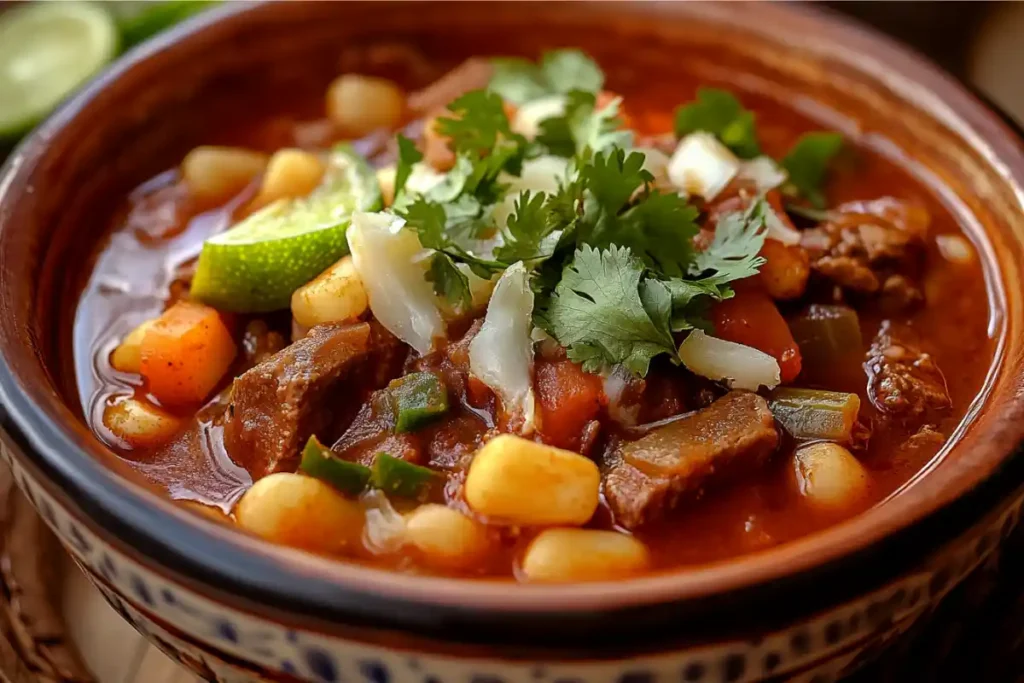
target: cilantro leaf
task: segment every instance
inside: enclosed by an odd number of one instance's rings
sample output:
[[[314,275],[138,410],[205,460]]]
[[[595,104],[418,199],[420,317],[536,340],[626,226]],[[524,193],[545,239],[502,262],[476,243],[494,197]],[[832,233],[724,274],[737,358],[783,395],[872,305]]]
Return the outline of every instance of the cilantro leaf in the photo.
[[[538,323],[566,348],[570,359],[582,363],[585,370],[593,372],[609,365],[621,364],[636,375],[646,376],[652,358],[665,352],[675,357],[675,345],[669,330],[670,294],[662,284],[644,285],[641,295],[641,279],[645,267],[627,248],[614,246],[602,251],[584,245],[565,269],[550,299],[538,314]]]
[[[566,49],[547,52],[543,55],[539,64],[520,58],[500,58],[492,60],[493,73],[487,88],[510,102],[521,104],[552,94],[566,94],[573,90],[580,90],[595,93],[603,88],[604,74],[594,61],[578,50]]]
[[[468,309],[472,302],[472,298],[468,276],[458,269],[451,257],[442,252],[436,252],[431,259],[430,266],[426,275],[426,279],[433,284],[435,293],[445,298],[455,309],[460,311]]]
[[[448,246],[449,239],[445,232],[447,218],[444,207],[440,204],[418,196],[399,214],[405,219],[407,227],[417,232],[421,244],[426,248],[442,251]]]
[[[677,109],[675,116],[675,134],[680,138],[693,132],[704,131],[713,134],[736,154],[743,158],[754,158],[760,154],[760,147],[756,133],[754,113],[745,109],[733,94],[725,90],[710,88],[698,88],[696,101],[692,102]]]
[[[500,95],[504,99],[519,105],[544,96],[550,93],[550,85],[538,65],[531,61],[520,58],[499,58],[492,60],[493,72],[487,88]]]
[[[842,149],[844,142],[842,135],[828,132],[811,132],[801,136],[781,162],[789,177],[787,193],[800,195],[808,199],[815,208],[825,208],[825,199],[821,187],[825,178],[829,162]]]
[[[630,152],[628,156],[623,148],[615,148],[606,153],[602,152],[596,153],[592,162],[586,165],[581,171],[581,176],[584,180],[588,191],[599,208],[609,214],[616,214],[625,207],[636,190],[653,180],[653,176],[642,168],[646,157],[640,152]]]
[[[765,260],[759,253],[766,237],[766,213],[772,210],[763,199],[757,199],[746,209],[724,215],[718,220],[713,241],[707,249],[696,254],[690,274],[694,276],[705,275],[704,280],[709,284],[720,285],[755,275]]]
[[[422,197],[418,197],[397,213],[406,220],[406,227],[417,232],[421,244],[426,248],[435,250],[448,256],[455,262],[465,263],[478,277],[489,278],[504,269],[504,264],[478,257],[453,238],[453,234],[458,232],[448,225],[453,222],[455,229],[459,226],[458,221],[466,221],[467,217],[457,215],[449,216],[446,209],[458,209],[459,203],[443,205]]]
[[[554,155],[568,157],[576,156],[586,160],[599,151],[607,151],[615,147],[628,147],[632,145],[633,135],[630,131],[622,129],[622,122],[619,116],[621,98],[615,97],[598,110],[595,94],[575,89],[567,95],[564,114],[541,121],[536,143]]]
[[[712,332],[712,326],[708,318],[708,310],[712,302],[728,299],[734,295],[733,290],[727,286],[718,284],[708,279],[698,280],[689,280],[674,278],[663,282],[671,297],[672,307],[671,330],[677,332],[697,328],[708,332]]]
[[[552,215],[552,206],[547,195],[542,192],[533,195],[528,191],[522,191],[514,204],[514,212],[508,217],[504,244],[495,250],[495,257],[500,261],[511,263],[518,261],[529,263],[550,257],[554,253],[561,232],[555,232],[558,222],[556,217]]]
[[[602,89],[604,82],[604,74],[594,61],[581,51],[574,49],[563,49],[548,52],[544,54],[541,60],[540,68],[547,83],[553,92],[560,93],[568,93],[573,90],[579,90],[595,93]]]
[[[623,214],[620,225],[625,228],[616,232],[611,238],[612,242],[628,247],[652,269],[670,277],[683,277],[694,259],[693,239],[700,230],[696,222],[699,212],[678,194],[667,194],[656,190],[651,192]]]
[[[487,153],[494,148],[500,136],[513,137],[501,97],[497,93],[486,90],[476,90],[465,93],[450,103],[449,109],[454,116],[438,118],[437,129],[440,134],[450,138],[452,148],[457,154],[464,153],[474,156],[480,156]]]
[[[411,174],[413,165],[419,162],[423,159],[423,155],[416,147],[412,140],[399,133],[397,136],[397,141],[399,158],[396,170],[394,192],[393,196],[398,197],[402,192]]]

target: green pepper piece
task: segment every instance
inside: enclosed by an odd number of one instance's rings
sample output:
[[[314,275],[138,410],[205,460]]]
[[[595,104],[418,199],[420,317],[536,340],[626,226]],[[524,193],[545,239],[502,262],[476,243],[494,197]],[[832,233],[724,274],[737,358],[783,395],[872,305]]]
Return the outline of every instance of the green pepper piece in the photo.
[[[371,477],[371,469],[361,464],[343,460],[335,456],[332,451],[323,445],[315,435],[310,437],[303,451],[299,470],[310,476],[321,480],[329,484],[343,493],[355,495],[362,492],[366,487]]]
[[[449,406],[446,388],[440,378],[429,372],[420,372],[407,375],[390,382],[388,389],[395,407],[395,431],[399,433],[414,431],[447,412]]]
[[[434,475],[434,471],[428,468],[416,465],[404,460],[392,456],[384,452],[380,452],[375,457],[370,481],[372,486],[386,493],[408,498],[418,498],[424,493]]]

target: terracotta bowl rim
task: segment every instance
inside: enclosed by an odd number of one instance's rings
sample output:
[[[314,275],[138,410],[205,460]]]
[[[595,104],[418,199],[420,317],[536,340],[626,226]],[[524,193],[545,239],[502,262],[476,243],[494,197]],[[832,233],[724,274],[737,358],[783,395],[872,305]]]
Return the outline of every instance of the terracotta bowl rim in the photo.
[[[774,582],[799,578],[880,549],[886,543],[920,543],[923,551],[935,548],[947,532],[966,528],[980,516],[976,509],[991,510],[994,498],[1013,494],[1021,481],[1020,437],[1024,434],[1024,420],[1000,458],[991,458],[986,470],[959,481],[952,491],[927,477],[916,483],[921,495],[906,495],[825,531],[770,550],[713,565],[623,582],[550,586],[504,584],[406,575],[318,558],[265,543],[191,515],[113,473],[77,444],[73,434],[22,380],[9,361],[12,338],[5,336],[0,375],[0,403],[6,435],[27,458],[27,465],[71,506],[104,530],[110,541],[148,566],[206,594],[249,611],[329,625],[355,614],[369,623],[429,625],[453,616],[470,620],[486,614],[555,615],[604,612],[647,605],[684,602],[754,590]],[[987,103],[928,61],[890,39],[826,11],[775,6],[758,9],[766,15],[842,37],[841,51],[872,53],[875,61],[898,65],[889,82],[923,106],[938,107],[940,93],[945,115],[967,126],[992,167],[1023,198],[1024,158],[1019,137]],[[109,86],[137,64],[183,46],[219,22],[244,21],[247,14],[267,10],[265,3],[241,3],[210,11],[133,50],[67,103],[17,148],[0,173],[0,226],[11,229],[4,206],[18,202],[15,192],[46,155],[47,140],[71,121]],[[404,615],[375,622],[370,612],[392,607]],[[695,10],[715,20],[729,10],[704,7]],[[1024,398],[1014,402],[1014,415],[1024,414]],[[417,609],[427,616],[410,616]],[[5,316],[0,329],[10,325]]]

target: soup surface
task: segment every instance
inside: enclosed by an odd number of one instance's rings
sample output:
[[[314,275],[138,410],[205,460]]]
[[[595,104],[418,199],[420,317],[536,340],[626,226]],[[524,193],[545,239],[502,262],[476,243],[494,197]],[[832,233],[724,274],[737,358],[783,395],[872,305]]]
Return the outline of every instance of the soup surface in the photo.
[[[78,306],[74,334],[77,381],[89,424],[116,456],[190,509],[281,544],[403,571],[544,581],[609,579],[729,558],[786,542],[861,512],[904,487],[944,449],[982,387],[995,346],[983,267],[975,246],[933,193],[892,160],[816,124],[787,105],[785,94],[732,92],[700,83],[609,83],[588,56],[565,49],[538,61],[473,59],[429,84],[419,56],[401,51],[379,55],[376,75],[343,74],[315,99],[236,127],[128,195]]]

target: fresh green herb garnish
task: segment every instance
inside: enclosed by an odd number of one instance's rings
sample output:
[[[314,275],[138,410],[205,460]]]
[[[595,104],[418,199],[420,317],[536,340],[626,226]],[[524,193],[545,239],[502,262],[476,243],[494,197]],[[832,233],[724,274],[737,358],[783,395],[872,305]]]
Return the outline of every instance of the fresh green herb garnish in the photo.
[[[773,209],[763,200],[756,200],[744,211],[727,214],[719,219],[711,245],[705,251],[695,253],[691,274],[702,275],[705,283],[719,285],[753,276],[765,261],[759,253],[766,237],[765,224],[767,212]]]
[[[538,322],[566,348],[570,359],[582,364],[585,370],[595,372],[609,365],[622,364],[636,375],[645,376],[652,358],[664,352],[675,356],[675,345],[669,330],[671,302],[664,285],[644,285],[652,311],[647,309],[641,291],[641,279],[645,270],[643,264],[633,256],[628,248],[612,246],[603,251],[584,245],[565,269],[546,307],[538,317]]]
[[[759,199],[750,209],[722,217],[716,230],[716,238],[705,252],[692,252],[689,264],[678,263],[687,277],[672,277],[657,268],[648,267],[625,246],[611,245],[602,251],[583,245],[564,269],[550,297],[536,317],[539,325],[568,349],[569,357],[591,371],[620,363],[636,374],[644,376],[653,357],[665,352],[675,361],[676,351],[670,332],[694,328],[707,329],[709,325],[704,316],[709,303],[733,296],[727,283],[754,275],[764,259],[757,255],[765,238],[764,212],[769,209]]]
[[[582,52],[570,49],[547,52],[539,64],[520,58],[503,58],[493,60],[494,72],[488,88],[510,102],[521,104],[552,94],[566,94],[573,90],[578,90],[595,93],[601,90],[604,80],[604,74],[596,64]]]
[[[704,131],[713,134],[724,144],[741,158],[754,158],[761,153],[755,127],[755,116],[753,112],[745,109],[733,94],[725,90],[710,88],[698,88],[696,101],[692,102],[677,109],[675,116],[675,134],[680,138],[693,132]]]
[[[412,171],[412,167],[423,159],[423,154],[418,150],[413,142],[402,134],[397,134],[397,141],[399,157],[396,169],[394,193],[394,198],[398,198],[402,193]]]
[[[821,188],[826,176],[829,163],[842,148],[844,143],[842,134],[829,132],[813,132],[802,135],[780,163],[789,175],[788,183],[784,188],[787,194],[805,197],[816,208],[821,209],[825,207],[825,198]]]

